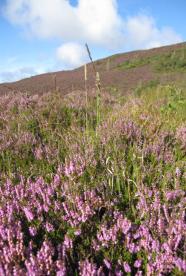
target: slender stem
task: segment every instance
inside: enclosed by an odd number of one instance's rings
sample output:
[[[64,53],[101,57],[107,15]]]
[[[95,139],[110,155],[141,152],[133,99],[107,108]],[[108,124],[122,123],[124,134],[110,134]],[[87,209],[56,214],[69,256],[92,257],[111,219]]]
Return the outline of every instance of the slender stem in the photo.
[[[87,50],[88,54],[89,57],[96,77],[96,137],[97,135],[97,128],[100,122],[100,105],[101,89],[101,85],[99,72],[96,69],[96,67],[91,55],[91,53],[87,43],[86,42],[85,46]]]
[[[88,131],[88,98],[87,83],[87,66],[85,63],[84,70],[84,76],[85,84],[84,82],[85,87],[85,91],[86,103],[86,119],[85,117],[86,123],[85,121],[86,127],[86,135]]]

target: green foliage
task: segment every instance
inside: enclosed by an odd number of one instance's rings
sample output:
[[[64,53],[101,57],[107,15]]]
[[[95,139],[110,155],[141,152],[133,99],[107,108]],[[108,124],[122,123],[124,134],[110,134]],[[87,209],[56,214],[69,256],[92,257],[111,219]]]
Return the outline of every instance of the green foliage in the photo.
[[[141,84],[143,83],[139,83],[139,84],[134,91],[134,94],[138,97],[142,96],[143,93],[144,95],[144,91],[150,91],[155,88],[159,85],[159,80],[157,79],[153,80],[152,80],[147,83]]]
[[[160,56],[156,63],[155,62],[154,68],[159,72],[168,72],[181,71],[185,71],[186,69],[186,48],[179,50],[166,54]]]
[[[120,70],[128,70],[128,69],[140,67],[146,65],[150,65],[157,72],[178,72],[176,71],[185,72],[186,70],[186,48],[182,48],[184,49],[175,50],[175,51],[157,55],[153,55],[148,57],[139,58],[135,58],[130,60],[126,60],[126,61],[118,65],[117,68]]]
[[[146,65],[150,63],[150,59],[148,58],[135,58],[137,59],[127,60],[124,62],[118,65],[117,68],[121,70],[125,70],[134,68],[139,67]]]

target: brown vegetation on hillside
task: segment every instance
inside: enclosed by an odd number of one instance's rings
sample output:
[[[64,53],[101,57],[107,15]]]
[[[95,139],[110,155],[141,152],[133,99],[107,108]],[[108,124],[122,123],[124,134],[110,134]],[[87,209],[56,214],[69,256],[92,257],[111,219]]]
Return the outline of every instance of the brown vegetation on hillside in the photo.
[[[149,59],[166,54],[172,53],[181,49],[186,49],[186,43],[179,44],[146,50],[130,52],[129,53],[119,54],[103,59],[96,61],[96,69],[100,72],[103,88],[108,89],[106,90],[120,91],[121,94],[125,94],[131,91],[139,85],[145,85],[152,81],[157,81],[164,84],[174,82],[181,84],[185,86],[184,79],[186,79],[186,71],[182,72],[178,71],[161,73],[154,70],[151,63],[143,64],[139,64],[139,66],[135,66],[126,70],[121,70],[118,65],[133,60],[142,60]],[[52,73],[43,74],[18,81],[17,82],[0,84],[0,94],[16,91],[36,93],[44,93],[55,90],[56,88],[64,95],[75,91],[84,89],[84,78],[83,67],[81,67],[71,71],[63,71]],[[88,64],[88,88],[95,87],[95,80],[91,64]],[[56,84],[55,81],[55,77],[56,75]]]

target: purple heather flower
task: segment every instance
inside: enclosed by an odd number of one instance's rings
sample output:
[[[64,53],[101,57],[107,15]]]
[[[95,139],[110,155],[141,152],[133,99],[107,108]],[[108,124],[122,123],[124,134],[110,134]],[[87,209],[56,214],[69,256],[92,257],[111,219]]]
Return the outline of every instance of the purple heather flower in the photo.
[[[124,262],[123,265],[124,270],[126,273],[130,273],[131,271],[131,269],[128,263],[126,262]]]
[[[139,268],[141,267],[142,261],[140,260],[136,260],[134,264],[134,267]]]
[[[53,225],[47,222],[45,225],[47,232],[51,232],[55,230],[54,229]]]
[[[71,249],[72,247],[72,241],[66,234],[65,236],[65,240],[64,238],[63,246],[67,249]]]
[[[30,210],[26,207],[23,208],[23,209],[26,216],[28,220],[28,221],[32,221],[34,218],[34,216]]]
[[[167,191],[166,193],[166,197],[168,201],[174,200],[179,197],[184,196],[184,192],[181,190],[176,190],[172,191]]]
[[[77,236],[81,235],[81,229],[78,229],[73,233]]]
[[[176,258],[178,259],[175,259],[174,264],[175,262],[176,267],[180,268],[178,269],[184,272],[186,272],[186,261],[180,258]]]
[[[67,274],[66,266],[65,266],[64,262],[60,260],[59,262],[59,260],[56,262],[57,270],[56,276],[66,276]]]
[[[180,178],[181,174],[181,170],[177,167],[175,173],[177,178]]]
[[[97,270],[96,265],[91,263],[87,260],[86,260],[82,262],[80,262],[80,275],[83,276],[96,276],[97,274]]]
[[[107,269],[111,270],[111,266],[112,267],[110,262],[106,259],[103,260],[105,261],[103,261],[105,265],[107,268]]]
[[[138,270],[136,274],[134,275],[137,276],[143,276],[143,272],[139,270]]]
[[[37,233],[37,229],[34,227],[29,227],[29,231],[32,236],[35,236]]]
[[[176,137],[177,139],[181,144],[182,149],[185,150],[186,150],[186,126],[181,126],[183,127],[178,128],[176,133]]]

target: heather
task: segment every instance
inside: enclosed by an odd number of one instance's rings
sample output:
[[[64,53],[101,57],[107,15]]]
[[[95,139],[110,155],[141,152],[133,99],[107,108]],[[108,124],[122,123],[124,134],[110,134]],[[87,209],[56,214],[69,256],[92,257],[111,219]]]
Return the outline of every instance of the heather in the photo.
[[[57,92],[42,95],[16,94],[5,95],[0,98],[0,237],[0,275],[152,275],[185,275],[186,270],[185,253],[185,244],[186,226],[185,222],[186,146],[186,92],[174,86],[157,85],[138,87],[130,96],[121,97],[102,90],[99,96],[96,90],[88,90],[88,102],[84,91],[77,91],[64,96]]]

